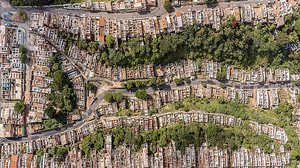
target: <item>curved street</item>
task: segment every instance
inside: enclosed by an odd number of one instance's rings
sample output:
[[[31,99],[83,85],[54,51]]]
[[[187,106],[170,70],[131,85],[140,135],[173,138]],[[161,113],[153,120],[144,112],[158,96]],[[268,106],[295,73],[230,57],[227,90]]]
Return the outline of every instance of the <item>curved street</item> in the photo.
[[[88,11],[76,10],[71,10],[56,8],[41,8],[39,9],[31,7],[23,7],[24,11],[30,16],[31,13],[38,12],[48,12],[53,13],[64,14],[68,13],[74,15],[85,15],[92,16],[96,17],[103,16],[107,18],[141,18],[146,17],[159,16],[167,13],[162,4],[162,0],[158,1],[159,6],[154,10],[149,13],[145,14],[133,13],[111,13],[103,12],[93,13]],[[65,127],[58,129],[47,130],[38,132],[34,134],[28,135],[29,136],[17,139],[12,139],[0,138],[0,142],[8,142],[21,141],[34,140],[44,136],[51,136],[55,134],[60,133],[69,129],[75,129],[81,127],[91,114],[98,107],[99,103],[103,100],[104,92],[96,97],[90,107],[87,109],[86,114],[82,118],[82,120],[65,126]],[[240,6],[244,4],[255,3],[268,2],[272,2],[275,0],[251,0],[247,1],[243,1],[223,2],[218,3],[218,6],[228,6],[229,4],[233,6]],[[8,0],[1,0],[0,5],[0,15],[6,12],[15,12],[16,8],[12,7],[8,2]],[[206,5],[188,5],[183,7],[177,8],[182,11],[187,11],[191,9],[198,9],[205,8]],[[262,86],[252,85],[247,86],[239,84],[229,83],[225,86],[240,88],[246,88],[250,89],[256,87],[260,87]],[[24,23],[13,23],[15,24],[24,29],[25,29],[26,33],[29,33],[29,27],[30,27],[28,22]],[[215,80],[198,80],[191,83],[203,82],[219,84],[219,82]],[[65,55],[64,56],[81,72],[80,70],[72,60]],[[124,89],[108,89],[112,91],[116,90],[124,92],[125,94],[129,93]],[[4,23],[10,23],[3,20],[0,22]],[[271,85],[266,85],[262,87],[268,87]],[[46,40],[51,44],[51,40],[50,42],[47,38]],[[56,46],[56,50],[60,51],[59,50]],[[51,45],[55,47],[54,43]]]

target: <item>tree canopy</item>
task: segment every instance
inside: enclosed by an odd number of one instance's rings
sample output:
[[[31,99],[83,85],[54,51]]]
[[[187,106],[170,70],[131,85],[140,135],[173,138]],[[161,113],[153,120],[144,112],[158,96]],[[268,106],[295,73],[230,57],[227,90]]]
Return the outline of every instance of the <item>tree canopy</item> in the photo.
[[[73,112],[76,107],[76,95],[71,83],[67,75],[62,71],[61,66],[61,61],[59,56],[55,54],[49,59],[49,63],[52,65],[51,68],[50,76],[53,78],[53,82],[51,84],[51,92],[47,97],[47,98],[49,102],[49,107],[45,111],[49,118],[53,118],[57,120],[57,121],[61,123],[65,123],[66,121],[66,117],[69,113]]]
[[[215,30],[209,26],[203,26],[201,27],[193,26],[186,28],[182,33],[171,33],[163,34],[155,38],[146,35],[142,40],[139,38],[131,38],[124,42],[120,42],[117,49],[113,44],[113,41],[110,36],[106,36],[106,40],[107,44],[98,48],[97,55],[97,60],[112,66],[132,67],[136,67],[142,64],[165,64],[184,59],[198,59],[196,60],[207,59],[217,61],[225,65],[232,64],[243,68],[263,66],[288,66],[292,64],[291,69],[300,70],[300,60],[299,53],[292,52],[288,47],[288,44],[295,43],[298,39],[300,23],[298,17],[298,13],[295,12],[291,19],[286,19],[286,24],[280,28],[276,28],[274,24],[260,25],[254,27],[250,25],[242,23],[238,24],[234,17],[230,17],[227,22],[221,24],[219,30]],[[217,75],[221,80],[224,76],[224,72]],[[297,20],[294,25],[293,20]]]
[[[86,85],[87,90],[91,91],[92,93],[96,93],[97,91],[97,86],[92,83],[88,82]]]
[[[104,95],[104,100],[110,103],[115,102],[121,102],[119,101],[123,100],[124,96],[122,92],[116,91],[118,92],[106,92]]]
[[[25,46],[21,45],[20,44],[19,50],[20,54],[20,58],[19,58],[21,63],[24,63],[22,64],[26,63],[27,57],[27,50]]]
[[[167,0],[165,0],[164,3],[164,8],[165,8],[167,12],[171,12],[174,8],[173,7],[171,1]]]
[[[138,90],[135,92],[135,96],[139,99],[141,99],[146,100],[148,95],[146,91],[144,90]]]
[[[127,127],[117,127],[105,133],[112,135],[113,148],[116,148],[121,145],[126,145],[127,147],[131,147],[135,150],[139,150],[142,145],[147,143],[150,148],[150,152],[155,152],[153,147],[159,146],[160,147],[164,147],[171,142],[174,142],[176,149],[183,151],[188,145],[193,144],[197,147],[200,147],[206,141],[209,147],[228,148],[235,150],[243,146],[249,148],[253,148],[257,146],[263,150],[268,153],[272,153],[272,145],[278,145],[272,139],[265,135],[257,135],[251,130],[247,128],[242,130],[241,127],[223,127],[218,125],[212,124],[203,124],[194,122],[196,123],[187,124],[187,125],[179,123],[163,128],[152,130],[141,130],[137,128]],[[83,140],[81,147],[85,154],[89,155],[90,151],[95,149],[98,151],[103,148],[104,138],[104,132],[100,129],[96,133],[86,137]],[[95,143],[98,142],[98,145]]]
[[[20,101],[15,103],[14,109],[17,113],[21,113],[25,112],[26,106],[25,101],[23,100]]]
[[[50,119],[52,119],[56,117],[56,111],[54,107],[53,106],[49,106],[45,109],[44,113],[45,112]]]

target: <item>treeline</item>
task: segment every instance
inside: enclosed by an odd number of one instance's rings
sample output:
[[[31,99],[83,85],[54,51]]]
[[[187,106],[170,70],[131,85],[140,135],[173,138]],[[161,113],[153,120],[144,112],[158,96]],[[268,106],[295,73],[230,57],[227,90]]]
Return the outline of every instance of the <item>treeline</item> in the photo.
[[[52,5],[59,4],[76,3],[81,2],[81,0],[10,0],[10,4],[14,6],[37,6]]]
[[[125,42],[119,42],[118,48],[116,49],[115,39],[111,36],[107,36],[106,41],[106,45],[98,46],[93,42],[89,42],[80,40],[76,43],[80,48],[85,49],[92,53],[95,53],[98,61],[105,62],[112,66],[134,67],[140,64],[164,64],[188,58],[194,59],[198,58],[203,59],[211,59],[226,64],[232,64],[247,68],[250,66],[255,67],[260,65],[265,66],[279,66],[283,65],[287,66],[292,64],[294,69],[300,69],[299,52],[293,52],[288,48],[289,44],[298,42],[300,33],[300,22],[299,13],[295,12],[293,16],[289,16],[285,18],[286,24],[280,28],[276,28],[275,24],[260,25],[254,26],[246,24],[237,24],[233,16],[225,23],[221,25],[219,31],[214,30],[208,26],[201,27],[191,26],[181,33],[170,33],[161,35],[156,38],[152,38],[146,35],[142,41],[138,38],[132,38]],[[69,42],[73,43],[70,39]]]
[[[113,149],[121,145],[125,145],[128,147],[132,147],[133,150],[139,150],[143,144],[148,144],[149,149],[152,153],[156,152],[157,147],[164,147],[174,141],[176,149],[184,152],[185,148],[190,144],[194,144],[196,147],[200,147],[205,141],[209,147],[227,148],[228,149],[235,150],[244,147],[251,149],[255,147],[259,147],[267,153],[272,153],[272,145],[278,145],[273,140],[265,135],[258,135],[248,128],[244,127],[243,130],[238,127],[223,127],[213,124],[207,124],[193,123],[188,125],[182,124],[177,124],[164,128],[148,131],[137,131],[137,128],[128,128],[117,127],[108,132],[112,135]],[[98,129],[97,133],[91,135],[84,138],[81,147],[83,151],[86,155],[89,155],[91,150],[95,150],[100,151],[104,146],[104,132]]]

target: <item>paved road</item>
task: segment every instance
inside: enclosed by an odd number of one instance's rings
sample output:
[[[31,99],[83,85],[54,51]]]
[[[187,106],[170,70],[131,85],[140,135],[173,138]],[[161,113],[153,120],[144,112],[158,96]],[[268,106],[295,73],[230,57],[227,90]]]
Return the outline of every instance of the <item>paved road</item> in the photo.
[[[38,12],[48,12],[52,13],[63,14],[82,15],[84,14],[88,16],[98,17],[103,16],[107,18],[140,18],[156,16],[160,16],[166,14],[167,14],[167,12],[163,7],[162,2],[163,4],[163,0],[158,0],[158,7],[154,10],[150,12],[145,14],[141,14],[136,12],[130,13],[116,13],[98,12],[96,13],[88,11],[78,10],[69,10],[61,8],[38,8],[26,7],[22,8],[30,15],[31,13]],[[270,2],[274,2],[274,0],[249,0],[247,1],[238,1],[224,2],[220,2],[217,6],[223,7],[230,6],[242,6],[246,4],[256,4]],[[198,9],[202,9],[206,7],[206,5],[186,5],[188,6],[183,6],[175,9],[186,12],[191,9],[197,10]],[[16,9],[12,8],[7,1],[8,0],[1,0],[2,6],[2,10],[7,11],[16,11]],[[1,10],[0,8],[0,13],[2,13]]]
[[[84,116],[83,114],[82,120],[76,122],[72,124],[68,124],[65,126],[61,128],[48,130],[40,131],[36,133],[28,135],[27,137],[24,137],[16,139],[12,139],[2,138],[0,136],[0,142],[3,143],[10,143],[24,141],[35,140],[41,137],[47,136],[51,136],[71,129],[76,129],[82,126],[89,118],[88,118],[94,110],[96,110],[99,105],[102,100],[103,102],[104,93],[107,91],[115,91],[115,90],[123,92],[125,94],[129,94],[129,92],[125,89],[115,89],[111,88],[111,89],[104,90],[100,90],[100,94],[95,98],[93,102],[90,106],[88,110],[86,112]]]
[[[101,101],[103,100],[104,94],[107,91],[120,91],[124,93],[122,94],[128,95],[132,95],[133,93],[126,90],[127,89],[121,88],[109,88],[107,89],[100,89],[100,93],[94,100],[87,111],[86,112],[84,116],[83,114],[82,120],[65,126],[65,127],[59,129],[47,130],[38,132],[34,134],[28,135],[28,137],[25,137],[17,139],[12,139],[0,138],[0,142],[5,143],[19,142],[22,141],[35,140],[41,137],[46,136],[51,136],[71,129],[75,129],[80,127],[88,120],[90,115],[91,117],[91,113],[97,109]],[[231,84],[229,83],[225,85],[228,87],[234,87],[239,89],[243,89],[264,88],[277,88],[279,87],[284,88],[291,87],[294,85],[290,84],[284,84],[280,85],[276,84],[258,85],[251,85],[253,84],[245,85],[241,85]],[[202,79],[204,80],[200,80],[192,81],[191,84],[195,84],[206,83],[214,85],[220,83],[219,81],[210,79]],[[166,86],[165,90],[177,88],[176,87],[175,85],[174,85],[173,85]],[[149,93],[154,92],[154,90],[150,88],[146,90]]]
[[[132,13],[113,13],[113,14],[105,12],[94,13],[85,11],[77,10],[71,10],[52,8],[46,8],[38,9],[30,7],[23,8],[27,13],[29,15],[34,12],[48,12],[53,13],[64,14],[68,13],[74,15],[80,15],[84,14],[88,16],[98,17],[103,16],[107,18],[142,18],[146,17],[159,16],[168,13],[162,6],[163,0],[158,0],[159,7],[151,12],[146,14]],[[65,130],[78,128],[83,125],[85,121],[90,115],[98,106],[103,99],[104,93],[100,93],[86,112],[86,115],[83,116],[82,120],[77,122],[73,124],[68,125],[63,128],[54,130],[50,130],[41,132],[16,140],[9,140],[5,138],[0,138],[0,142],[10,142],[19,141],[34,140],[40,137],[45,136],[49,136],[65,131]],[[248,0],[250,1],[228,2],[221,2],[217,5],[222,6],[228,6],[230,5],[235,6],[239,6],[252,3],[272,2],[275,0]],[[5,12],[15,12],[16,10],[15,8],[11,7],[7,0],[1,0],[0,5],[0,16]],[[183,11],[187,11],[191,9],[201,9],[207,7],[204,5],[195,5],[193,6],[190,5],[182,7],[176,9]],[[13,23],[25,29],[26,33],[29,33],[29,23],[28,22],[24,23]],[[217,84],[219,82],[215,80],[206,80],[206,82],[213,84]],[[129,93],[124,89],[114,89],[125,93]],[[248,86],[242,86],[246,88],[252,88],[256,86],[250,85]],[[231,86],[240,87],[232,84],[227,84],[226,86],[233,87]],[[204,82],[199,80],[191,82],[194,84],[198,82]],[[1,20],[2,24],[8,23],[8,22]],[[272,86],[266,86],[271,88]]]

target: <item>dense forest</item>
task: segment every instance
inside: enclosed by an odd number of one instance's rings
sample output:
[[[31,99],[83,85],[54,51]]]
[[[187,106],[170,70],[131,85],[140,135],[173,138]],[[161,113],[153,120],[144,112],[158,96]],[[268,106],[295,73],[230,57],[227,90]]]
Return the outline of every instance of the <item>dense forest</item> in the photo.
[[[51,5],[58,4],[75,3],[82,1],[80,0],[10,0],[11,5],[16,6],[36,6]]]
[[[224,24],[222,24],[219,31],[215,31],[210,27],[201,27],[193,26],[188,28],[181,33],[174,33],[164,34],[156,38],[152,38],[146,35],[142,40],[139,38],[134,38],[130,39],[126,42],[119,42],[118,46],[112,36],[106,36],[106,45],[98,46],[93,42],[87,42],[82,40],[76,41],[69,40],[67,46],[76,43],[79,48],[88,50],[91,54],[95,53],[99,61],[107,63],[113,66],[127,66],[134,67],[140,64],[164,64],[177,61],[181,59],[192,58],[190,59],[203,58],[210,59],[221,62],[225,64],[234,64],[241,67],[256,67],[261,65],[266,66],[290,66],[292,63],[294,69],[298,70],[300,66],[299,61],[299,52],[292,51],[291,44],[299,44],[300,28],[300,22],[299,13],[294,12],[294,15],[285,18],[286,24],[278,29],[274,24],[258,25],[256,27],[246,24],[237,24],[233,16]]]

